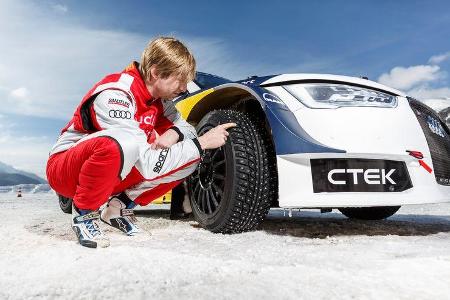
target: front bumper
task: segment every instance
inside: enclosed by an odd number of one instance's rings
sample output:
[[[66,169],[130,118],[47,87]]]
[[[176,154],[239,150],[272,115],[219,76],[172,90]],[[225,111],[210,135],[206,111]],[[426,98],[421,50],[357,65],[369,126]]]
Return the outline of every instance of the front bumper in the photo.
[[[294,154],[277,156],[279,183],[279,201],[280,207],[287,208],[318,208],[357,207],[386,206],[398,206],[412,204],[422,204],[450,202],[450,186],[446,186],[437,184],[434,174],[431,174],[427,171],[419,164],[418,160],[408,155],[382,155],[354,153],[355,154],[327,154]],[[319,192],[321,193],[314,192],[313,185],[313,178],[311,170],[311,159],[319,159],[321,158],[352,159],[357,158],[401,161],[405,162],[412,185],[412,187],[400,192]],[[431,165],[430,159],[424,159],[427,163]]]
[[[310,109],[303,107],[294,111],[295,118],[300,126],[317,142],[332,148],[344,149],[347,153],[297,153],[277,155],[279,179],[279,202],[281,207],[302,207],[306,208],[391,206],[411,204],[450,202],[450,182],[448,168],[450,164],[450,141],[449,132],[427,123],[428,115],[434,118],[433,112],[420,104],[399,96],[398,106],[394,108],[350,107],[335,109]],[[342,189],[338,192],[333,189],[317,190],[317,180],[327,180],[326,171],[321,176],[323,177],[312,176],[311,159],[336,159],[341,160],[360,159],[401,162],[411,183],[405,188],[400,190],[396,188],[388,189],[379,185],[379,189],[370,187],[366,189],[360,185],[356,188]],[[433,169],[431,173],[419,164],[419,160],[409,155],[408,150],[420,151],[424,157],[422,161]],[[369,164],[362,169],[375,170]],[[357,174],[346,174],[351,177]],[[344,169],[336,171],[342,173]]]

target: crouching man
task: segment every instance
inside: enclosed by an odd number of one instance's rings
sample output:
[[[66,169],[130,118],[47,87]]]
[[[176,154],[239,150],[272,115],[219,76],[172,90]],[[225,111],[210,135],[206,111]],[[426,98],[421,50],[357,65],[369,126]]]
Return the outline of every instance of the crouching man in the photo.
[[[109,247],[109,241],[99,226],[99,219],[129,235],[133,235],[140,231],[132,209],[137,205],[145,205],[169,191],[194,171],[204,150],[220,147],[225,143],[228,135],[227,129],[236,125],[232,123],[217,126],[198,138],[195,129],[183,119],[171,100],[186,91],[188,82],[195,78],[195,59],[186,47],[179,41],[173,38],[162,37],[151,41],[142,54],[141,63],[133,62],[122,72],[108,75],[90,89],[79,104],[71,120],[62,131],[56,143],[51,150],[46,172],[49,184],[57,193],[73,199],[72,227],[81,245],[88,247]],[[105,208],[99,213],[99,208],[107,202]]]

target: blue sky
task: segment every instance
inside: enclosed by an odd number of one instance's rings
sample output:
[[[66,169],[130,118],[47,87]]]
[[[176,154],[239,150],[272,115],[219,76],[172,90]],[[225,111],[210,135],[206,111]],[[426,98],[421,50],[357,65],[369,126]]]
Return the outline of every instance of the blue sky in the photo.
[[[206,1],[59,1],[1,0],[0,5],[0,96],[3,104],[0,108],[0,161],[43,175],[47,152],[83,95],[102,75],[120,70],[132,59],[137,59],[148,40],[159,35],[173,35],[185,42],[194,52],[200,70],[236,79],[250,75],[262,75],[293,72],[333,73],[357,76],[364,75],[372,79],[406,91],[420,98],[450,97],[450,87],[447,74],[450,67],[450,5],[448,1]]]

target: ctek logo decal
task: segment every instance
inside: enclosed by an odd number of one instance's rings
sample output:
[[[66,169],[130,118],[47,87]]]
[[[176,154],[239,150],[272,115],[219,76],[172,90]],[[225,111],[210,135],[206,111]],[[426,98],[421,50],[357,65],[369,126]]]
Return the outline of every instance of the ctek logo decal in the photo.
[[[154,172],[159,173],[161,170],[165,162],[167,155],[169,151],[168,147],[167,149],[162,149],[159,156],[158,160],[155,165],[153,169]]]
[[[310,159],[313,190],[314,193],[359,192],[365,193],[370,192],[401,192],[413,187],[405,161],[401,161],[378,159],[354,158],[322,158],[320,159]]]
[[[348,180],[338,180],[334,179],[334,175],[341,174],[351,174],[350,180],[352,181],[351,183],[356,185],[360,183],[362,178],[366,184],[383,184],[389,183],[395,185],[396,183],[391,177],[397,169],[390,169],[387,173],[385,169],[369,169],[365,170],[361,169],[334,169],[329,171],[327,177],[329,182],[336,185],[344,185],[348,184]]]

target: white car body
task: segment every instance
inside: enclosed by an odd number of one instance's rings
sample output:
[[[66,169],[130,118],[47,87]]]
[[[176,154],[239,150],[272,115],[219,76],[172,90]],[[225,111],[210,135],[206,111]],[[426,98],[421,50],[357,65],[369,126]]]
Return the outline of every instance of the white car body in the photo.
[[[312,109],[303,104],[281,86],[269,86],[264,88],[279,97],[294,115],[301,127],[315,140],[331,148],[344,149],[346,153],[298,153],[277,155],[277,160],[279,183],[279,205],[283,208],[318,208],[396,206],[415,204],[450,202],[450,186],[438,184],[433,172],[429,172],[420,164],[418,159],[410,155],[407,150],[420,151],[423,155],[422,161],[434,170],[433,162],[425,134],[404,93],[369,80],[344,76],[316,74],[283,74],[264,81],[262,85],[303,80],[330,81],[358,85],[388,92],[397,96],[397,107],[342,107],[331,109]],[[314,192],[311,163],[311,159],[321,158],[352,158],[389,160],[405,162],[413,186],[405,191],[394,192]],[[391,177],[385,175],[390,171],[372,170],[368,172],[357,172],[350,170],[351,178],[359,182],[365,181],[368,185],[385,181],[392,185]],[[332,172],[348,172],[340,169]],[[329,180],[333,180],[333,174],[329,175]]]

